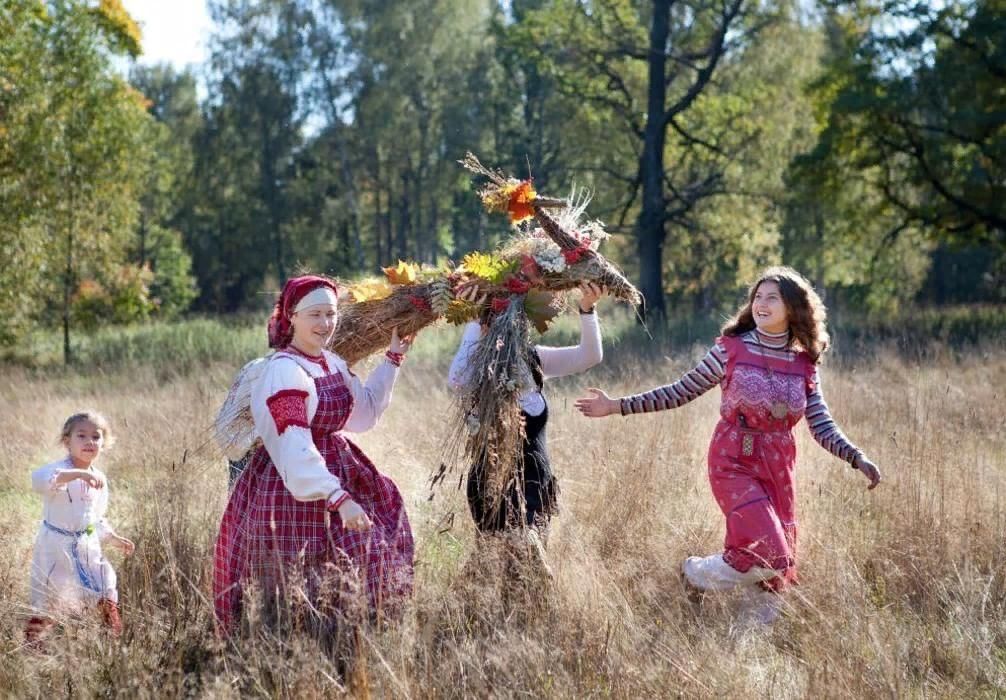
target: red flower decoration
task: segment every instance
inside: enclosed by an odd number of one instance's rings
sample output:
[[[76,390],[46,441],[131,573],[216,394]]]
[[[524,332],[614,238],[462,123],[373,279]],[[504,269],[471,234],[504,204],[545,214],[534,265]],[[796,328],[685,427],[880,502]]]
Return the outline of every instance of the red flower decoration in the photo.
[[[429,301],[423,297],[415,295],[410,295],[409,298],[410,303],[418,310],[425,312],[432,312],[432,308]]]
[[[510,303],[510,299],[508,298],[497,297],[492,300],[491,307],[492,312],[496,313],[500,313],[505,312],[508,308]]]
[[[571,265],[576,263],[588,253],[589,249],[585,246],[581,246],[574,249],[564,249],[562,252],[564,258],[567,264]]]
[[[511,194],[507,208],[511,223],[515,224],[534,217],[535,211],[531,203],[533,202],[537,195],[530,180],[526,180],[517,185]]]
[[[540,282],[542,277],[542,273],[540,268],[532,256],[526,254],[521,256],[521,264],[519,270],[520,274],[530,281],[533,285]]]
[[[509,275],[506,280],[505,286],[507,290],[514,294],[525,294],[531,287],[531,283],[517,276]]]

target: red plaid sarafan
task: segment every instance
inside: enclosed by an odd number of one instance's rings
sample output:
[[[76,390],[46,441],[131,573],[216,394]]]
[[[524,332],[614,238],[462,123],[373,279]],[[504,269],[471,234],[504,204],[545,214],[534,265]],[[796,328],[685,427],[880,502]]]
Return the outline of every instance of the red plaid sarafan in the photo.
[[[295,594],[307,594],[315,610],[331,610],[346,606],[346,592],[364,592],[371,612],[393,613],[412,592],[414,543],[402,497],[394,483],[379,472],[359,448],[340,433],[353,409],[353,395],[339,372],[315,379],[319,403],[310,427],[315,444],[330,470],[373,522],[373,529],[366,533],[344,529],[337,513],[328,513],[325,500],[303,502],[293,499],[265,448],[260,446],[236,484],[222,519],[215,549],[213,586],[216,615],[220,631],[231,632],[240,618],[245,585],[252,582],[265,591],[288,595],[286,581],[315,581]]]

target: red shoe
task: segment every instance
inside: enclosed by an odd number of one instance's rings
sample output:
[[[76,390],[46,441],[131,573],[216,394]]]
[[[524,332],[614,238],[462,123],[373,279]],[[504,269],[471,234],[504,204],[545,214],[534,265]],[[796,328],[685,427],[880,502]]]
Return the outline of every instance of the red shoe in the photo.
[[[28,620],[25,630],[25,636],[26,646],[29,650],[40,652],[44,651],[44,647],[43,638],[48,629],[54,625],[54,621],[50,618],[39,616],[33,616]]]
[[[102,622],[111,632],[113,636],[117,637],[121,635],[123,627],[117,603],[109,599],[105,598],[98,601],[98,608],[102,618]]]

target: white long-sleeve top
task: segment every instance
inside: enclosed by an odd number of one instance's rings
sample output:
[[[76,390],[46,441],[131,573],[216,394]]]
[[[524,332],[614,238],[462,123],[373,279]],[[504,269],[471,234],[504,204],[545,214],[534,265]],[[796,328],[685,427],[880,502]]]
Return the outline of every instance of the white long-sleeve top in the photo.
[[[108,506],[108,479],[102,471],[92,466],[90,470],[101,479],[104,485],[97,489],[90,487],[84,480],[76,479],[66,484],[57,484],[56,479],[61,472],[75,468],[72,463],[71,458],[68,456],[60,460],[45,465],[32,472],[32,489],[42,497],[43,507],[43,520],[53,526],[70,532],[81,532],[92,526],[102,542],[115,533],[105,518]]]
[[[56,479],[62,471],[74,469],[71,458],[67,457],[32,471],[32,488],[41,496],[43,504],[43,522],[39,528],[35,543],[30,574],[30,595],[32,608],[38,614],[52,615],[101,598],[118,601],[117,577],[113,567],[103,554],[101,545],[116,534],[105,517],[109,500],[108,482],[104,472],[92,466],[90,470],[104,482],[102,488],[93,488],[78,478],[66,484],[57,484]]]
[[[555,347],[536,345],[535,349],[540,359],[543,379],[555,378],[580,373],[600,363],[603,358],[603,348],[597,313],[580,314],[581,336],[577,346]],[[466,324],[459,347],[449,369],[447,386],[455,392],[462,390],[471,379],[472,366],[471,357],[482,337],[481,325],[473,321]],[[541,415],[545,409],[545,399],[536,387],[522,392],[520,396],[521,409],[531,416]]]
[[[318,398],[314,379],[338,372],[342,375],[354,399],[353,409],[343,429],[347,432],[363,432],[375,426],[390,403],[398,368],[386,359],[374,369],[365,384],[350,372],[344,360],[334,353],[323,351],[322,360],[283,350],[270,356],[262,375],[252,391],[251,406],[256,430],[288,490],[298,501],[310,501],[338,497],[342,489],[339,479],[329,472],[325,461],[313,441],[310,426],[318,407]],[[305,410],[297,419],[305,425],[278,422],[274,411],[300,407],[299,401],[303,401]],[[276,397],[286,400],[277,403]]]

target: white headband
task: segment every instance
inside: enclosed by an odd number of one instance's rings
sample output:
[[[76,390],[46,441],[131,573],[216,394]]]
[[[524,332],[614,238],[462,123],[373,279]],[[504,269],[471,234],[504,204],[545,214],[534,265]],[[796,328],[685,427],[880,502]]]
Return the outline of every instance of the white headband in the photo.
[[[293,313],[299,312],[309,307],[319,305],[328,305],[333,307],[337,307],[337,297],[334,291],[330,288],[326,286],[319,286],[308,293],[300,300],[294,309]]]

